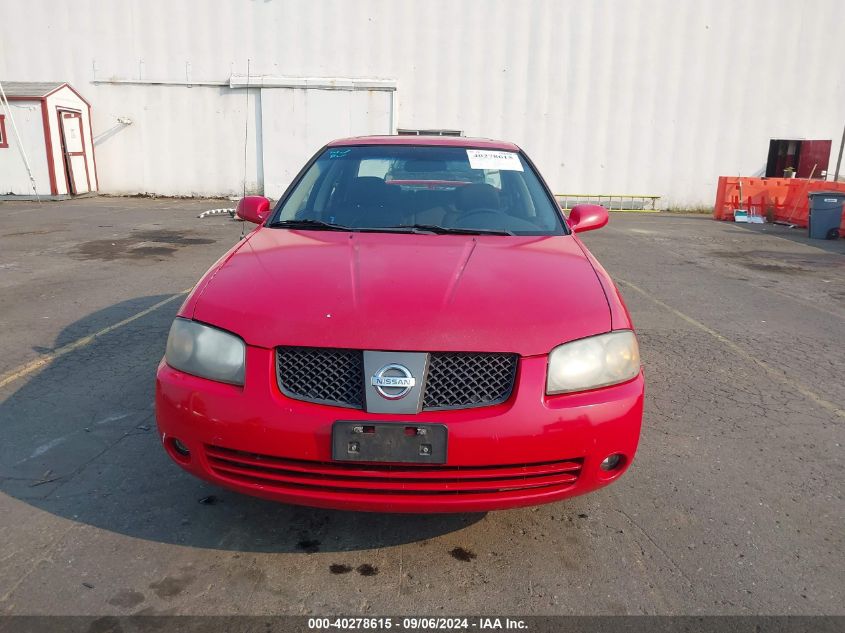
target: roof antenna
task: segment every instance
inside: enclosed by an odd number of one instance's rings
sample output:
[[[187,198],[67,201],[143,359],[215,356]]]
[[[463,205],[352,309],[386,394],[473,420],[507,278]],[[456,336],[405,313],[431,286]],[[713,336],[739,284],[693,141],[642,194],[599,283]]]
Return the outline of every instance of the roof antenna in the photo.
[[[0,105],[3,105],[10,119],[17,142],[18,149],[24,162],[35,197],[38,203],[41,203],[40,197],[38,193],[35,179],[33,174],[14,119],[9,103],[1,82],[0,83]]]

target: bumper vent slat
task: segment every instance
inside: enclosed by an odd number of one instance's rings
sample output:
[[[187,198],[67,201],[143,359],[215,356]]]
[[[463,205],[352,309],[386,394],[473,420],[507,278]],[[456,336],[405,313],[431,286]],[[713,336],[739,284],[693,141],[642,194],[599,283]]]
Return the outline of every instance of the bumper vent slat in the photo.
[[[463,494],[472,495],[542,489],[563,490],[576,484],[583,462],[579,459],[532,464],[474,467],[361,464],[344,464],[288,459],[233,450],[209,445],[206,449],[206,457],[213,472],[220,477],[253,487],[264,487],[279,490],[292,489],[342,492],[348,494],[438,495],[443,494]]]
[[[423,410],[437,410],[460,409],[495,405],[506,401],[513,391],[518,361],[517,354],[457,352],[435,352],[430,354],[429,368],[423,396]],[[276,360],[279,387],[284,394],[295,399],[343,407],[361,409],[364,405],[363,351],[358,350],[285,346],[277,348]]]

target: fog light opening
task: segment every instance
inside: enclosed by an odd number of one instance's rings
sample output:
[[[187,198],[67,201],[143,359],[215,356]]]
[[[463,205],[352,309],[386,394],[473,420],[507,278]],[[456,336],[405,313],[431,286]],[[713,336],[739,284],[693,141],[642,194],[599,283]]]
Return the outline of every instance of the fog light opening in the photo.
[[[621,454],[615,453],[608,456],[601,462],[600,467],[603,471],[610,472],[620,469],[624,464],[624,456]]]
[[[190,460],[190,449],[182,442],[178,439],[172,437],[169,441],[170,446],[175,457],[181,461],[185,461],[186,462]]]

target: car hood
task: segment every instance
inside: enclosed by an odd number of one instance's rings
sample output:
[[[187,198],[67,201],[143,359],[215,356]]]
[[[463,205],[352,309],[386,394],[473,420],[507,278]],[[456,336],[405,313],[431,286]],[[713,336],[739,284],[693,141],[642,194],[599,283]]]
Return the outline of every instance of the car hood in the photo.
[[[592,266],[573,236],[484,236],[332,232],[260,228],[203,280],[183,307],[183,315],[239,334],[248,344],[264,347],[290,345],[388,350],[516,352],[524,356],[545,354],[560,343],[611,330],[608,301]]]

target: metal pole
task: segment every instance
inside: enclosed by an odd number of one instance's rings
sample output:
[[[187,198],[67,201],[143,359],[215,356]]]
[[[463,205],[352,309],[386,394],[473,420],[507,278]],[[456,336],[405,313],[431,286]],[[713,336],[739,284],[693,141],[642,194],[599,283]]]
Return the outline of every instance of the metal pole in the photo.
[[[2,82],[0,82],[0,102],[4,107],[9,116],[16,139],[19,151],[23,160],[37,201],[40,203],[40,198],[37,192],[36,183],[17,128],[13,114],[12,114],[8,99],[2,86]]]
[[[843,128],[843,133],[840,145],[838,157],[835,172],[833,181],[838,182],[843,155],[843,149],[845,149],[845,128]]]
[[[246,95],[245,114],[244,139],[244,160],[243,183],[243,192],[242,197],[246,197],[247,160],[249,116],[249,99],[250,77],[250,67],[251,59],[247,58],[247,70],[246,87],[245,91]],[[241,222],[241,230],[242,228],[240,239],[243,240],[245,236],[245,222]]]
[[[793,224],[792,220],[795,213],[798,205],[804,195],[806,195],[808,188],[818,166],[817,162],[813,167],[810,175],[805,184],[803,188],[802,196],[797,197],[795,202],[789,215],[787,218],[787,222],[790,226]]]
[[[244,159],[243,182],[243,190],[242,197],[246,197],[247,160],[248,141],[249,115],[249,100],[250,78],[250,65],[251,59],[247,58],[247,70],[246,87],[245,91],[246,95],[245,114],[244,139]]]

